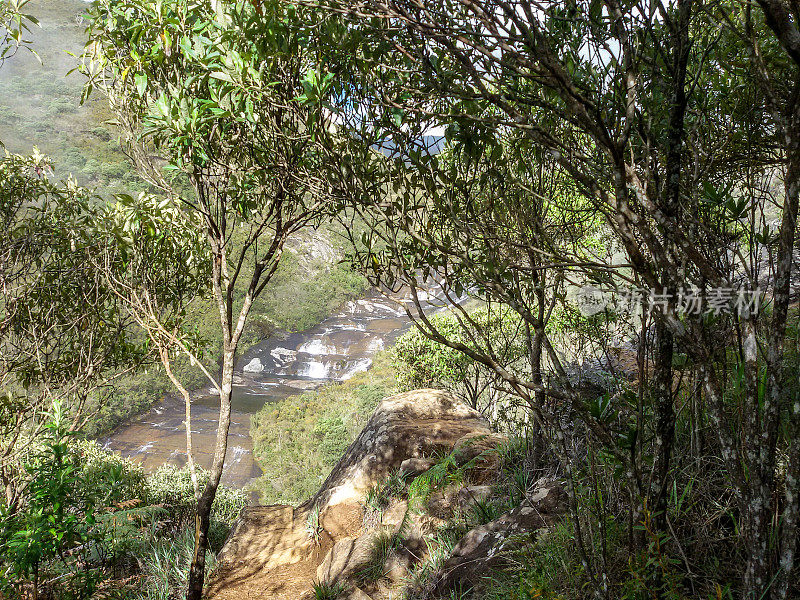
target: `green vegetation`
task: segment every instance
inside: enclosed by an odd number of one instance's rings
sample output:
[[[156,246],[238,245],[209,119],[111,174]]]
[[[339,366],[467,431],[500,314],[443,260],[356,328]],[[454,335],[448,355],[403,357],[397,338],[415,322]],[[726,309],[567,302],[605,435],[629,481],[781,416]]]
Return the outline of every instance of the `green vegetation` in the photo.
[[[393,532],[386,529],[380,529],[373,541],[368,562],[357,574],[357,579],[362,583],[367,583],[376,581],[380,579],[385,575],[384,570],[384,565],[391,554],[400,547],[402,540],[403,534],[402,530]]]
[[[50,2],[39,13],[25,0],[0,0],[0,126],[9,149],[0,159],[0,558],[2,595],[79,599],[129,593],[162,598],[185,584],[188,600],[200,600],[212,553],[243,498],[219,487],[227,448],[236,355],[277,328],[303,329],[370,284],[411,293],[410,312],[418,327],[370,372],[263,409],[253,420],[253,438],[266,475],[253,485],[269,501],[297,502],[312,493],[383,396],[398,386],[435,385],[452,390],[513,435],[495,490],[502,499],[481,501],[434,533],[427,562],[413,576],[425,588],[460,535],[521,502],[539,473],[565,480],[570,516],[540,541],[525,540],[511,565],[480,590],[459,589],[452,597],[548,597],[674,600],[689,598],[784,600],[798,596],[797,548],[800,531],[800,420],[795,293],[800,191],[800,31],[795,0],[638,2],[603,0],[534,3],[492,0],[396,0],[384,2],[249,0],[111,0]],[[76,439],[106,429],[167,391],[165,378],[190,403],[189,389],[210,382],[219,393],[219,425],[210,473],[197,470],[188,447],[188,472],[163,470],[150,478]],[[366,497],[371,513],[380,513],[396,495],[417,505],[467,476],[453,456],[447,456],[411,483],[396,474]],[[395,542],[380,537],[370,581]],[[434,296],[451,311],[429,319],[424,303]],[[61,77],[76,61],[62,50],[82,55],[78,73]],[[336,254],[364,275],[330,263]],[[309,535],[319,535],[319,516],[311,515]],[[314,592],[329,597],[342,591],[317,585]],[[195,537],[178,536],[194,520]],[[328,242],[338,232],[350,245]],[[435,130],[437,150],[425,148]]]
[[[34,598],[56,594],[66,597],[87,597],[97,594],[116,597],[137,597],[166,600],[185,585],[187,568],[194,548],[194,541],[187,526],[193,522],[196,501],[187,469],[163,468],[148,477],[137,463],[100,449],[96,443],[76,440],[60,404],[55,404],[46,423],[45,436],[31,443],[25,468],[28,484],[12,506],[5,504],[0,508],[0,584],[2,593],[17,597],[31,591]],[[247,501],[245,492],[221,488],[213,509],[212,546],[216,551],[220,548],[234,520]]]
[[[487,600],[560,600],[571,597],[575,590],[581,588],[584,583],[582,575],[583,570],[579,560],[571,548],[573,542],[571,522],[565,521],[546,533],[544,538],[513,553],[510,559],[514,566],[504,573],[498,573],[486,588],[483,597]],[[619,598],[636,597],[619,595]]]
[[[260,301],[252,307],[250,318],[242,336],[241,352],[279,331],[301,331],[311,328],[348,301],[361,295],[367,287],[365,278],[337,259],[332,263],[323,259],[309,260],[302,255],[289,252],[284,257],[274,276],[272,284],[266,289]],[[88,436],[100,436],[129,418],[143,412],[166,395],[175,392],[172,385],[160,364],[156,363],[141,371],[116,381],[106,393],[92,399],[96,415],[87,425],[85,432]],[[219,364],[222,349],[213,334],[218,324],[218,316],[211,300],[200,298],[190,307],[185,326],[204,342],[203,361],[206,365]],[[205,386],[207,380],[199,368],[191,365],[188,359],[178,357],[172,369],[188,390]],[[332,229],[318,234],[307,242],[309,246],[317,244],[335,255],[344,255],[343,239]],[[245,291],[237,290],[237,299],[243,297]]]
[[[338,460],[366,423],[373,410],[383,398],[395,392],[394,373],[384,352],[376,356],[372,368],[365,372],[358,373],[344,382],[328,384],[318,389],[265,406],[251,418],[251,434],[254,444],[254,456],[264,474],[251,484],[263,503],[298,504],[314,494]]]
[[[28,2],[23,11],[37,19],[38,25],[29,24],[29,31],[25,37],[31,41],[30,47],[37,55],[17,51],[13,59],[6,61],[0,73],[0,128],[3,142],[10,151],[27,154],[35,147],[52,158],[55,176],[60,179],[72,175],[82,184],[95,187],[105,198],[116,192],[135,193],[150,190],[138,177],[120,148],[114,128],[105,124],[112,116],[104,102],[95,99],[82,106],[80,102],[84,82],[77,74],[67,75],[75,66],[75,59],[66,53],[79,53],[83,43],[85,27],[80,16],[86,13],[87,5],[80,0],[60,0],[44,6],[37,2]]]
[[[313,585],[314,600],[336,600],[344,595],[347,591],[346,586],[340,583],[314,582]]]
[[[345,261],[332,263],[321,258],[309,263],[301,259],[301,255],[289,254],[284,258],[271,284],[254,311],[252,318],[255,323],[251,327],[251,332],[245,341],[250,340],[258,341],[259,323],[263,323],[272,328],[287,331],[303,331],[312,327],[350,300],[362,295],[367,289],[367,279],[354,271],[345,260],[344,238],[333,229],[325,235],[335,243],[330,248]],[[307,252],[314,243],[313,238],[305,243],[301,252]]]
[[[37,53],[18,52],[4,64],[0,74],[0,139],[11,152],[29,153],[34,145],[50,159],[54,180],[73,175],[80,184],[88,186],[106,199],[117,193],[135,194],[153,189],[140,179],[127,156],[122,152],[117,128],[107,123],[114,118],[105,101],[97,96],[80,105],[85,80],[76,73],[66,75],[77,63],[67,52],[78,54],[84,42],[87,4],[81,0],[59,0],[41,8],[37,2],[27,3],[22,10],[35,18],[39,25],[28,22],[30,46]],[[242,351],[278,330],[302,331],[316,324],[346,301],[361,294],[366,286],[366,280],[333,257],[344,256],[345,239],[338,228],[325,224],[318,233],[303,239],[300,252],[286,254],[270,286],[254,309],[242,342]],[[127,419],[146,410],[166,394],[173,393],[172,384],[159,365],[149,365],[147,369],[115,380],[110,388],[87,398],[87,410],[95,416],[86,424],[85,435],[102,436]],[[190,309],[188,324],[202,339],[211,341],[206,348],[207,363],[213,365],[219,361],[222,352],[213,337],[218,314],[212,301],[200,299]],[[188,360],[178,359],[174,370],[190,390],[207,382],[199,369],[191,367]],[[306,259],[309,246],[319,244],[325,258]]]
[[[198,492],[195,551],[189,573],[187,599],[200,600],[203,593],[204,562],[209,546],[210,512],[223,471],[229,432],[236,356],[245,346],[244,332],[254,307],[275,276],[291,238],[315,231],[321,222],[333,221],[343,209],[341,190],[351,182],[337,161],[355,141],[336,133],[330,110],[331,78],[317,72],[318,57],[308,46],[306,35],[291,25],[297,9],[279,4],[113,1],[101,0],[92,4],[82,72],[87,78],[84,98],[97,89],[108,101],[137,172],[165,195],[150,211],[129,213],[124,230],[139,230],[156,243],[170,241],[152,224],[153,212],[181,211],[187,237],[201,237],[204,244],[187,257],[186,267],[201,271],[199,278],[217,310],[219,320],[212,337],[220,347],[220,364],[203,371],[219,397],[219,419],[209,480]],[[193,331],[187,330],[182,309],[193,296],[155,286],[149,270],[161,271],[161,265],[140,264],[149,248],[132,246],[130,255],[137,268],[112,280],[120,299],[147,336],[176,390],[190,403],[189,391],[170,366],[177,353],[201,365],[203,348]],[[195,471],[191,438],[187,442],[188,466]],[[270,21],[270,35],[264,35],[264,17]]]

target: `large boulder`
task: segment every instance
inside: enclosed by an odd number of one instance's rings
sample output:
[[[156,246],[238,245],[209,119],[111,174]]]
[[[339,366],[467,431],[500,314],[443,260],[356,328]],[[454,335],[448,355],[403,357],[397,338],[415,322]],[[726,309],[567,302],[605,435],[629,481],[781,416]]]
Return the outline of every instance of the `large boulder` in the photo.
[[[207,598],[237,600],[243,597],[295,600],[307,594],[314,580],[347,581],[367,563],[374,546],[373,533],[363,533],[364,512],[362,504],[366,491],[380,484],[407,459],[427,458],[436,453],[449,453],[464,436],[484,441],[491,433],[488,422],[477,412],[446,393],[436,390],[415,390],[384,399],[374,412],[364,429],[350,446],[316,494],[300,507],[276,506],[247,508],[240,517],[219,556],[218,566],[208,586]],[[432,525],[427,520],[419,519],[408,524],[403,546],[385,569],[388,579],[400,578],[403,569],[404,552],[419,553],[423,550],[424,535]],[[314,516],[318,510],[320,527],[313,536],[309,531],[309,515]],[[385,523],[396,534],[406,510],[397,509],[396,523]],[[420,472],[430,465],[426,461],[412,462],[405,465]],[[351,586],[351,594],[364,594],[359,586]]]
[[[376,409],[366,426],[344,454],[318,492],[306,505],[325,507],[363,497],[366,491],[382,482],[390,472],[399,468],[406,459],[426,457],[438,452],[450,452],[458,441],[468,435],[478,438],[493,436],[488,423],[479,412],[456,400],[450,395],[439,390],[423,389],[403,393],[384,399]]]
[[[558,514],[566,512],[568,499],[567,493],[562,482],[543,477],[536,481],[527,495],[526,503],[540,513],[549,514]]]
[[[333,584],[355,579],[368,568],[375,561],[375,557],[381,537],[387,535],[386,531],[374,530],[356,538],[345,538],[340,540],[333,546],[317,569],[316,574],[317,581]]]
[[[297,600],[308,587],[316,567],[333,545],[334,541],[326,531],[320,531],[316,540],[308,531],[308,511],[286,506],[247,506],[236,521],[226,542],[218,556],[218,564],[206,592],[206,597],[221,600],[237,600],[243,596],[263,597],[272,600]]]

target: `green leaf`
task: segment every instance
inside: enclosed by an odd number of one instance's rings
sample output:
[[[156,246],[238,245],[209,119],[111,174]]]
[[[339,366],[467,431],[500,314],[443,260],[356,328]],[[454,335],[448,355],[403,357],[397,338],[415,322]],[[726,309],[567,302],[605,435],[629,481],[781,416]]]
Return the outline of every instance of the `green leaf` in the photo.
[[[148,79],[145,73],[134,74],[134,80],[137,91],[139,95],[143,97],[147,86]]]
[[[236,83],[229,74],[221,71],[213,71],[209,73],[209,76],[215,79],[223,81],[230,83]]]

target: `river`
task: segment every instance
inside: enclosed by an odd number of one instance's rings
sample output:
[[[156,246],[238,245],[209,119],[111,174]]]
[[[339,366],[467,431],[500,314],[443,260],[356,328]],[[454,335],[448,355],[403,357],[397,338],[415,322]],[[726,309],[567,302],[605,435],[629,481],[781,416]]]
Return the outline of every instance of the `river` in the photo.
[[[249,349],[237,361],[228,449],[222,483],[235,487],[241,487],[261,473],[252,455],[252,441],[250,437],[250,417],[266,403],[274,402],[333,381],[342,381],[370,367],[374,355],[395,340],[409,325],[405,312],[394,302],[373,291],[363,298],[351,301],[317,326],[305,332],[277,334]],[[104,447],[141,462],[146,471],[152,471],[163,464],[185,465],[186,461],[185,442],[185,410],[183,400],[176,395],[169,395],[157,403],[147,412],[119,427],[109,436],[99,441]],[[209,388],[193,392],[192,429],[196,463],[207,468],[211,464],[218,419],[218,399]]]

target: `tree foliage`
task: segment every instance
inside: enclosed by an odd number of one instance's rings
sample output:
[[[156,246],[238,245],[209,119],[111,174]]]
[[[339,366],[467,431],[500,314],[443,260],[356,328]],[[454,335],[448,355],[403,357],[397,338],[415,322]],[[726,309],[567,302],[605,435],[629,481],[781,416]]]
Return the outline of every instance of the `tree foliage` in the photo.
[[[399,388],[403,390],[431,387],[445,389],[462,399],[471,406],[495,417],[505,395],[502,385],[502,379],[497,376],[496,372],[459,351],[434,341],[415,328],[400,337],[391,351]],[[516,314],[506,307],[498,311],[485,308],[469,311],[470,319],[478,325],[478,331],[459,319],[459,315],[451,312],[434,315],[430,320],[433,328],[448,339],[474,348],[482,332],[488,332],[496,354],[504,366],[508,367],[523,360],[527,354],[523,342],[522,325]]]
[[[334,133],[327,105],[331,78],[322,73],[301,31],[291,26],[298,11],[274,1],[262,4],[182,1],[159,3],[132,0],[124,2],[99,2],[92,8],[90,42],[86,48],[84,70],[88,77],[87,93],[99,87],[113,108],[129,152],[142,176],[166,195],[167,201],[189,215],[187,223],[206,242],[201,260],[207,268],[206,285],[219,312],[222,363],[219,378],[211,366],[204,370],[220,401],[220,420],[210,478],[202,489],[195,478],[198,501],[197,543],[189,581],[189,598],[201,597],[211,508],[222,473],[226,454],[235,358],[251,308],[275,274],[288,237],[306,227],[316,227],[323,216],[334,213],[338,182],[336,163],[343,141]],[[125,298],[159,350],[163,365],[186,404],[187,451],[192,472],[191,394],[170,369],[170,352],[175,346],[199,362],[179,328],[169,327],[144,298],[155,298],[135,283],[121,282]],[[236,294],[240,287],[246,290],[242,298]],[[185,194],[180,182],[189,183]]]
[[[646,519],[662,535],[671,536],[667,523],[668,491],[674,482],[676,429],[684,377],[696,378],[702,391],[693,410],[716,434],[702,447],[720,458],[733,485],[745,559],[741,587],[742,597],[787,597],[796,541],[797,477],[781,472],[776,456],[798,450],[792,395],[787,393],[785,341],[798,201],[798,130],[796,16],[786,2],[735,3],[499,2],[359,2],[354,5],[331,1],[317,2],[337,24],[332,30],[369,68],[354,69],[342,58],[343,91],[358,117],[347,124],[357,136],[384,150],[357,164],[363,192],[353,197],[373,226],[360,262],[376,284],[438,290],[457,311],[463,291],[513,309],[526,326],[531,369],[508,368],[499,361],[488,335],[477,348],[437,329],[418,301],[415,317],[426,336],[494,369],[512,391],[527,403],[572,482],[584,458],[563,442],[575,432],[563,428],[563,407],[589,431],[585,442],[603,447],[625,474],[631,524]],[[574,378],[574,356],[553,344],[546,325],[553,309],[575,289],[588,283],[618,295],[628,288],[647,288],[651,311],[611,314],[606,328],[632,343],[639,395],[619,390],[589,403]],[[577,548],[596,595],[610,595],[605,554],[588,552],[581,531],[581,515],[571,489]],[[751,291],[769,286],[769,310],[713,310],[715,290]],[[626,344],[611,344],[601,331],[591,339],[599,361],[613,364]],[[443,127],[445,152],[436,156],[427,143],[426,130]],[[686,290],[698,290],[700,311],[678,310],[678,300]],[[648,585],[665,594],[664,574],[653,569]],[[660,309],[656,297],[670,298]],[[732,369],[745,377],[730,380]]]

